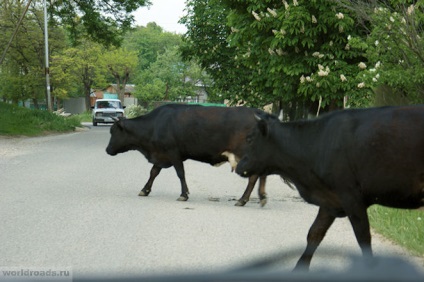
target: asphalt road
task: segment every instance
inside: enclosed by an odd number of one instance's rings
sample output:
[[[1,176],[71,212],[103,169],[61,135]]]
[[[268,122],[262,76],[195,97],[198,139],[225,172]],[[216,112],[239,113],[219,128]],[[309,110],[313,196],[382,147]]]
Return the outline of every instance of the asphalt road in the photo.
[[[230,270],[278,254],[287,254],[288,259],[278,265],[283,269],[291,270],[306,245],[306,236],[317,212],[317,207],[304,203],[296,191],[290,189],[276,176],[269,177],[267,185],[268,203],[264,208],[259,207],[255,189],[253,199],[244,207],[234,207],[235,201],[244,191],[247,181],[230,171],[228,163],[218,168],[192,161],[185,162],[187,180],[191,195],[188,202],[175,201],[180,194],[180,183],[173,168],[162,171],[156,180],[149,198],[137,196],[147,179],[151,166],[139,152],[129,152],[112,157],[105,153],[109,138],[109,126],[98,126],[82,132],[33,138],[0,138],[0,267],[40,267],[71,268],[75,277],[89,275],[149,275],[177,273],[181,274]],[[351,254],[359,255],[360,251],[348,219],[338,219],[329,231],[312,262],[312,269],[331,268],[341,269],[350,262],[345,258]],[[373,244],[375,255],[399,255],[405,258],[410,258],[404,251],[378,236],[373,236]],[[424,269],[422,260],[412,260],[418,263],[418,268]]]

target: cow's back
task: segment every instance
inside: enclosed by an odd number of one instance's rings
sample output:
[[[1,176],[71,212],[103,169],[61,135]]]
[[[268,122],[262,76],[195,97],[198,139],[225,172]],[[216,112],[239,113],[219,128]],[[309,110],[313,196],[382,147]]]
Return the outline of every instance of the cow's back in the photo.
[[[228,159],[221,154],[226,151],[241,157],[245,149],[245,140],[247,135],[255,125],[254,113],[259,112],[258,110],[244,107],[210,107],[191,105],[166,105],[157,109],[151,113],[155,121],[154,131],[152,135],[152,142],[157,146],[166,150],[178,150],[180,156],[183,160],[187,159],[191,159],[214,164],[222,162]]]
[[[409,197],[423,193],[424,179],[424,106],[411,106],[409,107],[391,107],[346,111],[342,111],[329,117],[321,134],[320,143],[325,144],[332,150],[321,150],[319,169],[321,175],[328,181],[335,183],[345,181],[350,177],[355,179],[362,193],[368,197],[370,202],[386,205],[402,207],[413,202]],[[334,178],[327,175],[328,171],[334,174]]]

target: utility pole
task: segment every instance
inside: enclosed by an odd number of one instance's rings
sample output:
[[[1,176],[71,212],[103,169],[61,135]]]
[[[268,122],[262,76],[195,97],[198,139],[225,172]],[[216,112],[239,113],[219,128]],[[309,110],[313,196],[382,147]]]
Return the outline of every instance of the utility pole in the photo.
[[[47,100],[47,107],[49,111],[52,111],[51,98],[49,70],[49,60],[48,41],[48,33],[47,14],[47,9],[46,0],[44,0],[44,27],[45,47],[45,70],[46,80]]]

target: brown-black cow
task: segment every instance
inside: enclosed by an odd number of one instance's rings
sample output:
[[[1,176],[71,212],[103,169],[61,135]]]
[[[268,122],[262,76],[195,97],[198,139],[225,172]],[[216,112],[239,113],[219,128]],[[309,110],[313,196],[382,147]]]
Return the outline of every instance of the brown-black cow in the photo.
[[[130,119],[121,119],[115,122],[110,129],[111,137],[106,152],[111,156],[131,150],[139,150],[153,166],[150,172],[150,177],[144,187],[140,192],[139,196],[148,196],[151,191],[154,180],[163,168],[174,167],[181,183],[181,195],[178,200],[183,201],[187,200],[189,191],[186,183],[183,162],[188,159],[216,165],[229,161],[234,170],[238,160],[243,156],[246,145],[245,140],[247,135],[256,125],[255,114],[261,114],[273,119],[274,117],[256,109],[244,107],[208,107],[196,105],[166,104],[145,115]],[[253,174],[249,179],[248,186],[236,205],[241,206],[245,205],[249,200],[250,195],[259,176]],[[259,197],[262,205],[266,204],[265,182],[267,177],[260,177]]]
[[[238,164],[235,172],[244,176],[278,174],[292,181],[301,195],[307,202],[319,206],[319,212],[308,233],[306,249],[297,264],[296,269],[309,267],[313,254],[336,217],[349,217],[354,233],[364,255],[372,255],[370,228],[366,209],[374,204],[403,209],[417,209],[424,206],[424,106],[405,106],[346,110],[330,113],[313,120],[283,123],[260,116],[256,127],[248,137],[249,148]]]

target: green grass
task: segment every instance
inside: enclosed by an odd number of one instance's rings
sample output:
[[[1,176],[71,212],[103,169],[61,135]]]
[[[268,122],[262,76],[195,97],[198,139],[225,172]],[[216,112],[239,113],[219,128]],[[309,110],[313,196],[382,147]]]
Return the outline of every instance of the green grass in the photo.
[[[424,258],[424,211],[420,210],[409,210],[395,209],[374,205],[368,209],[368,213],[371,226],[373,229],[388,239],[410,251],[410,253]]]
[[[92,113],[91,111],[87,111],[83,113],[77,115],[79,118],[81,122],[92,122]]]
[[[43,110],[33,110],[5,103],[0,102],[0,135],[13,136],[34,136],[58,132],[67,132],[75,130],[75,128],[81,125],[81,119],[77,116],[65,117],[59,116],[53,113]]]

